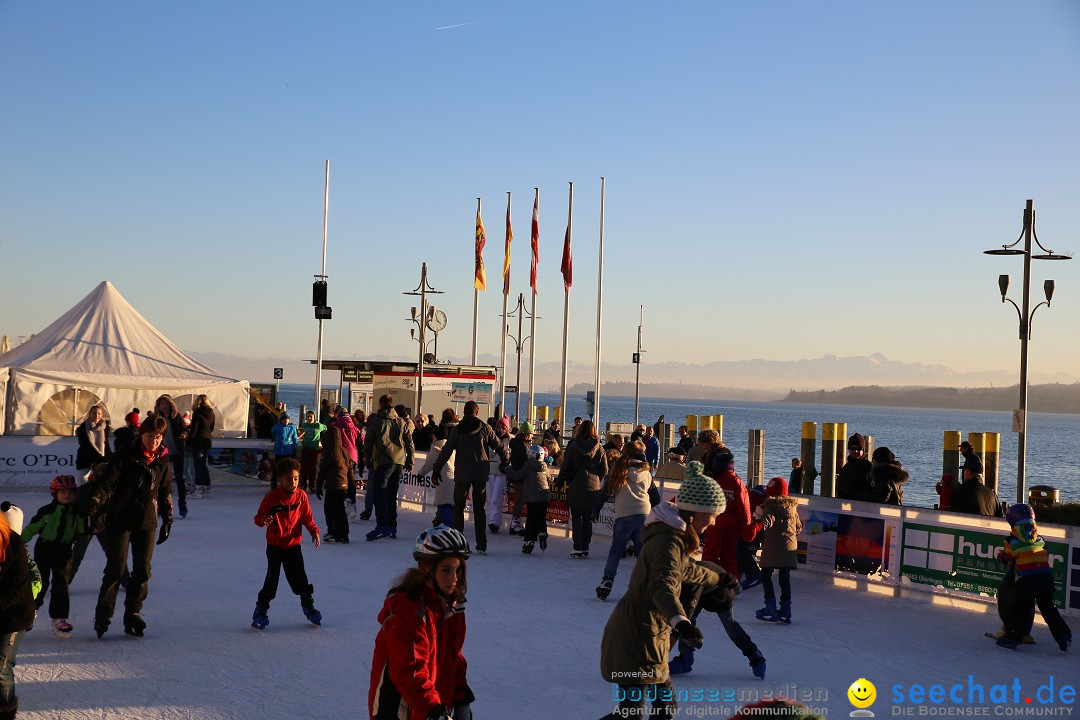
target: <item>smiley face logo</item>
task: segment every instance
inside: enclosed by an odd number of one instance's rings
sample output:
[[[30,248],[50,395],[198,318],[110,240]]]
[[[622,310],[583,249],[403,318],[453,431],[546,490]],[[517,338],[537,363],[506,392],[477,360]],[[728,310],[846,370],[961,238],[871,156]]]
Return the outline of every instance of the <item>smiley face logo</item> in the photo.
[[[864,709],[872,705],[876,699],[876,688],[871,682],[864,678],[860,678],[849,687],[847,694],[849,700],[854,707]]]

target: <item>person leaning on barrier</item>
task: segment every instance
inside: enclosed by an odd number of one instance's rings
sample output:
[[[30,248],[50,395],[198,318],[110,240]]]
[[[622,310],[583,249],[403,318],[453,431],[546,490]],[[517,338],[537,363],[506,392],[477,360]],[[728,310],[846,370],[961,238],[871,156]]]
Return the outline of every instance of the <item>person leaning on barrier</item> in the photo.
[[[680,439],[678,443],[675,447],[669,449],[667,454],[669,459],[676,462],[686,462],[687,457],[694,445],[694,439],[687,426],[683,425],[678,428],[678,432]]]
[[[983,465],[976,455],[963,466],[963,482],[953,498],[951,512],[994,517],[1004,517],[1004,513],[997,495],[994,491],[986,486],[983,481]]]
[[[858,433],[854,433],[849,439],[847,444],[848,454],[847,461],[836,477],[836,485],[837,497],[842,499],[862,501],[875,501],[869,475],[872,469],[871,463],[866,457],[867,444],[865,437]]]

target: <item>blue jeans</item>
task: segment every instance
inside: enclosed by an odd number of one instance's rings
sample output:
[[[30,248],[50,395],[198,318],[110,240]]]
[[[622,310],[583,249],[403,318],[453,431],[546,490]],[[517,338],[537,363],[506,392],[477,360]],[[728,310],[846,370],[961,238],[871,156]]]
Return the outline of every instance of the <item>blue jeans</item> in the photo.
[[[192,455],[195,473],[195,484],[201,486],[209,486],[211,482],[209,471],[207,465],[208,449],[198,448],[192,448]]]
[[[0,679],[0,706],[10,706],[16,701],[14,668],[16,661],[16,654],[25,631],[21,630],[16,632],[0,635]]]
[[[791,568],[778,568],[779,573],[780,599],[782,603],[791,601],[791,591],[790,578]],[[765,600],[775,600],[775,593],[772,581],[772,576],[775,569],[767,567],[762,569],[761,574]]]
[[[376,468],[370,475],[370,482],[374,487],[376,526],[397,529],[397,493],[403,466],[395,464],[387,464]]]
[[[632,539],[636,556],[640,552],[641,544],[641,533],[647,516],[639,514],[616,518],[614,522],[612,542],[605,567],[603,577],[614,579],[617,573],[618,565],[624,554],[627,543]]]
[[[436,512],[439,519],[442,524],[447,527],[452,527],[453,523],[453,504],[446,503],[448,504],[441,504],[436,506]]]

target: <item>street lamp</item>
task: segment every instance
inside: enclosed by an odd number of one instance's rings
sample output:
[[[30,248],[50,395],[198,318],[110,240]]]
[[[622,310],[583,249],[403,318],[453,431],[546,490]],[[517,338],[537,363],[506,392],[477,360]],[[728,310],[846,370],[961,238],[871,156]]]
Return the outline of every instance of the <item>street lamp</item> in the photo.
[[[411,308],[411,320],[419,326],[419,355],[417,367],[417,377],[414,398],[415,406],[412,411],[414,414],[421,413],[422,390],[423,374],[425,359],[425,333],[429,311],[427,294],[442,294],[442,291],[436,291],[427,281],[427,264],[423,263],[420,283],[414,291],[402,293],[407,295],[418,296],[422,299],[418,313],[416,306]]]
[[[1024,255],[1022,299],[1022,308],[1006,296],[1010,281],[1009,275],[1000,275],[998,281],[1003,303],[1007,301],[1017,310],[1019,321],[1019,337],[1021,342],[1020,381],[1020,400],[1019,417],[1014,419],[1014,426],[1018,427],[1017,484],[1017,503],[1025,503],[1025,485],[1026,445],[1028,398],[1028,347],[1032,321],[1035,311],[1044,305],[1049,306],[1055,287],[1054,280],[1044,281],[1044,293],[1046,300],[1030,310],[1030,264],[1032,259],[1043,260],[1071,260],[1072,256],[1056,254],[1041,245],[1035,231],[1035,216],[1032,199],[1028,198],[1023,217],[1023,229],[1020,237],[1010,245],[1004,245],[999,249],[984,251],[988,255]],[[1032,238],[1044,254],[1032,254]],[[1024,243],[1023,250],[1016,248],[1022,239]]]

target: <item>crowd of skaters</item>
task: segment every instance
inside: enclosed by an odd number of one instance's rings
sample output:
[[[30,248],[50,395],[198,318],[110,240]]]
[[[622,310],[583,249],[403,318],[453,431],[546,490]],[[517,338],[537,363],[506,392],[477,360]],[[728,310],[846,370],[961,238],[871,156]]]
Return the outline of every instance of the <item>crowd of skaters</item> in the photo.
[[[500,532],[507,484],[511,492],[509,535],[522,535],[525,555],[547,546],[547,507],[553,492],[564,493],[569,507],[574,559],[588,559],[592,527],[605,501],[614,501],[613,537],[596,596],[606,601],[622,558],[637,555],[628,589],[611,616],[602,651],[602,670],[629,698],[608,718],[644,710],[643,689],[616,679],[689,673],[705,636],[697,626],[701,613],[713,613],[756,677],[765,678],[765,655],[734,617],[731,608],[737,594],[761,584],[764,604],[755,616],[764,622],[792,622],[791,570],[797,568],[797,540],[801,527],[795,497],[803,473],[794,460],[791,481],[775,476],[766,486],[749,489],[735,471],[735,458],[714,429],[694,437],[684,425],[667,458],[685,464],[685,476],[674,502],[662,502],[653,477],[660,459],[659,427],[637,426],[629,439],[613,433],[603,445],[592,422],[578,418],[566,447],[557,424],[538,434],[529,422],[512,429],[508,419],[481,421],[476,403],[467,403],[460,418],[448,407],[437,424],[432,416],[412,418],[387,395],[371,417],[325,406],[296,427],[283,408],[271,432],[275,458],[271,488],[254,516],[255,524],[267,528],[267,572],[251,625],[265,630],[282,570],[308,621],[321,624],[299,547],[305,528],[317,548],[325,541],[348,543],[350,520],[376,518],[367,540],[396,538],[397,489],[403,473],[412,471],[417,449],[429,452],[420,474],[432,473],[437,513],[432,528],[418,538],[413,554],[417,564],[388,592],[387,609],[421,592],[443,606],[433,621],[465,631],[459,607],[465,588],[465,559],[473,552],[465,536],[464,508],[471,499],[476,553],[487,553],[487,534]],[[204,460],[214,424],[212,404],[200,397],[190,419],[164,394],[143,420],[134,408],[110,445],[102,408],[93,408],[79,431],[79,466],[95,469],[77,499],[75,477],[60,476],[49,486],[53,501],[39,510],[20,536],[24,542],[40,534],[34,553],[45,582],[32,600],[39,609],[51,588],[49,611],[55,634],[69,636],[67,587],[80,537],[96,532],[108,559],[95,619],[99,639],[107,632],[118,590],[126,581],[124,631],[139,638],[147,628],[139,613],[146,594],[153,545],[167,541],[172,523],[171,484],[178,484],[181,517],[186,516],[184,452]],[[1027,638],[1037,605],[1064,652],[1072,636],[1052,604],[1053,580],[1030,506],[1011,507],[1007,518],[1013,531],[998,558],[1009,567],[998,598],[1003,627],[999,644],[1013,650]],[[396,717],[402,702],[413,719],[471,718],[472,689],[465,682],[461,648],[429,648],[430,677],[418,684],[427,691],[418,707],[415,688],[397,687],[392,635],[407,629],[391,629],[385,608],[372,671],[371,718]],[[857,433],[848,442],[849,458],[838,479],[839,496],[901,505],[907,474],[888,448],[879,448],[867,461],[865,439]],[[982,463],[967,445],[962,485],[951,499],[954,511],[1002,515],[996,496],[982,482]],[[0,719],[15,716],[14,683],[7,657],[0,655]],[[668,658],[672,642],[677,652],[657,675],[626,675],[643,654]],[[145,502],[116,507],[116,488],[128,481],[146,486]],[[647,617],[671,627],[671,635],[630,631],[625,623]],[[434,688],[437,666],[460,661],[461,678]],[[306,493],[323,500],[326,532],[319,531]],[[187,495],[211,496],[197,467]],[[661,696],[653,706],[660,717],[673,716],[674,704]],[[357,494],[366,472],[364,512],[357,512]],[[676,590],[660,599],[654,592],[658,580]],[[501,474],[490,473],[490,462],[497,461]],[[0,536],[18,534],[0,524]],[[129,550],[134,561],[130,572],[125,565]],[[458,629],[442,636],[454,642]],[[771,580],[778,575],[779,599]]]

